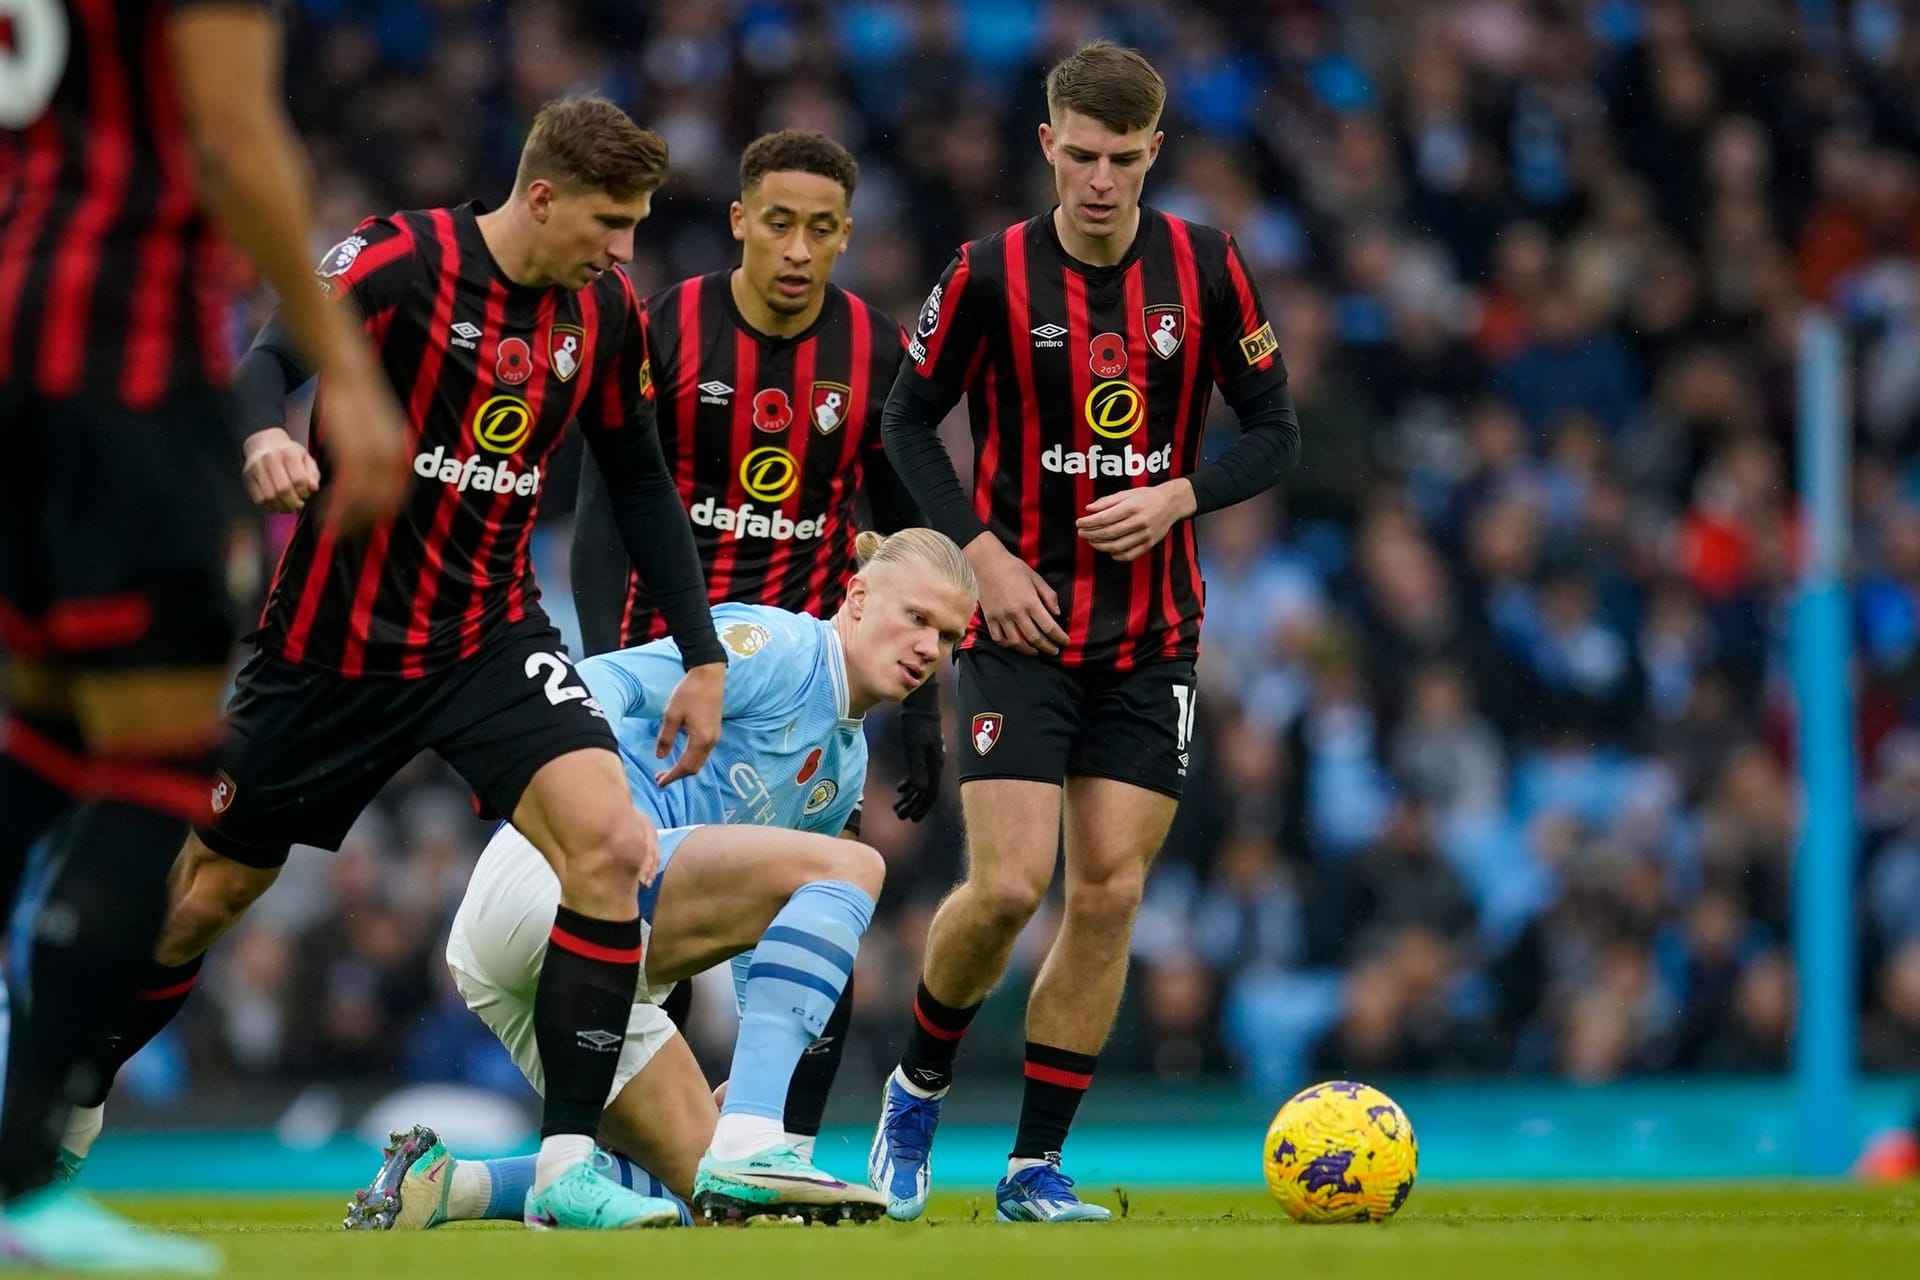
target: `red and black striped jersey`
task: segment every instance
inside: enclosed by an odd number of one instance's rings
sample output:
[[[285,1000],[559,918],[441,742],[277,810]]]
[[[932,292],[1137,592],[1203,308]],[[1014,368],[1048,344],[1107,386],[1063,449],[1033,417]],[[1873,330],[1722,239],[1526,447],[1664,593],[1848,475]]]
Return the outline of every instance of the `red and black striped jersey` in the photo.
[[[242,262],[199,212],[189,143],[177,105],[165,28],[176,11],[201,0],[16,0],[0,6],[0,383],[30,386],[47,397],[105,397],[139,413],[151,410],[173,395],[226,386],[230,370],[232,303],[244,280]]]
[[[356,305],[409,418],[413,482],[399,514],[366,532],[344,537],[314,504],[303,509],[275,576],[258,639],[288,660],[325,667],[346,675],[419,676],[467,658],[499,627],[541,612],[528,553],[547,463],[572,418],[586,431],[652,430],[643,318],[633,286],[621,270],[609,271],[584,290],[516,285],[502,273],[481,234],[478,204],[371,219],[329,252],[318,270],[324,290]],[[312,442],[317,454],[327,428],[326,379],[322,377],[313,412]]]
[[[729,270],[682,281],[646,299],[647,337],[660,434],[693,526],[713,603],[742,600],[825,617],[838,608],[855,561],[856,499],[875,469],[891,474],[880,431],[881,411],[901,362],[904,334],[892,317],[830,283],[819,316],[808,329],[788,339],[763,334],[747,324],[732,296]],[[630,569],[621,625],[621,644],[640,644],[666,634],[665,624]]]
[[[1285,382],[1286,372],[1251,274],[1230,235],[1143,206],[1137,235],[1122,261],[1104,268],[1079,262],[1064,251],[1049,212],[964,246],[921,308],[900,379],[918,381],[920,399],[948,407],[966,393],[973,437],[974,511],[1014,554],[1038,571],[1059,596],[1068,643],[1059,659],[1064,665],[1109,664],[1122,669],[1157,658],[1197,656],[1203,589],[1191,521],[1180,521],[1151,552],[1127,564],[1096,551],[1076,533],[1076,521],[1096,497],[1193,473],[1215,384],[1239,404]],[[978,615],[965,646],[987,634]]]

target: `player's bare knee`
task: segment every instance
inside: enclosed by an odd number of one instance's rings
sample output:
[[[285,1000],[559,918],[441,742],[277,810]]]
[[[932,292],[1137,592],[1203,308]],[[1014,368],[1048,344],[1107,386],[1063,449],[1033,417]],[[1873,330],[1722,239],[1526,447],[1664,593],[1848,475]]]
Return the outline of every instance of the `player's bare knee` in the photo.
[[[1085,927],[1123,932],[1131,928],[1144,894],[1145,870],[1140,866],[1093,877],[1075,876],[1068,879],[1065,906],[1067,918]]]
[[[643,819],[632,809],[611,810],[603,817],[577,820],[562,836],[557,873],[570,896],[575,890],[632,894],[635,890],[644,859],[647,833]]]
[[[825,877],[853,884],[875,899],[879,897],[885,879],[886,867],[884,860],[877,850],[861,842],[849,840],[834,840],[830,874]]]
[[[1033,916],[1044,899],[1048,886],[1048,880],[1022,873],[1003,871],[982,876],[977,874],[970,883],[970,887],[990,927],[1000,933],[1017,933]]]

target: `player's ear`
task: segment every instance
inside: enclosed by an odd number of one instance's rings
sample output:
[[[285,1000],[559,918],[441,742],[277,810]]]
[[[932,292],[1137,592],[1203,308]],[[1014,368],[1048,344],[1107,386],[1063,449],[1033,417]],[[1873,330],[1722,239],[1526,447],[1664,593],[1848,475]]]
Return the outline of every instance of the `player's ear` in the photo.
[[[730,225],[733,238],[738,242],[744,242],[746,235],[746,214],[743,203],[739,200],[735,200],[730,207]]]
[[[853,227],[853,220],[848,217],[842,220],[841,232],[836,253],[844,253],[848,247]]]
[[[551,184],[544,179],[535,179],[529,184],[524,198],[528,210],[537,222],[544,224],[551,217],[554,190]]]
[[[1054,137],[1050,122],[1042,121],[1038,127],[1038,138],[1045,158],[1049,165],[1054,164]]]
[[[1164,139],[1164,131],[1156,130],[1150,143],[1146,158],[1146,168],[1151,168],[1156,159]]]
[[[867,603],[868,581],[863,573],[855,573],[848,581],[846,604],[852,618],[857,622],[864,612]]]

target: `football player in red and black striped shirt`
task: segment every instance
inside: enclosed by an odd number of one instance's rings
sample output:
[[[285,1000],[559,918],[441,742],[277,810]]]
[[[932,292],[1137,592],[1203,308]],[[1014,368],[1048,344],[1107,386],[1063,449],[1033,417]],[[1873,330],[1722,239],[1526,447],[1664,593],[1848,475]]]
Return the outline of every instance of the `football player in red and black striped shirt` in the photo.
[[[62,818],[31,958],[32,990],[16,988],[0,1142],[0,1254],[48,1266],[207,1265],[210,1250],[137,1231],[54,1183],[69,1086],[98,1074],[106,993],[122,990],[147,959],[164,905],[166,876],[188,821],[205,813],[237,610],[230,585],[257,541],[238,478],[241,456],[226,402],[230,357],[225,330],[243,271],[221,231],[281,290],[302,289],[309,243],[305,160],[281,107],[277,22],[255,0],[13,0],[0,6],[0,434],[9,455],[0,472],[0,644],[7,652],[0,754],[0,904],[11,902],[29,846]],[[401,413],[358,329],[308,293],[287,317],[304,350],[327,370],[355,417],[335,441],[335,507],[341,519],[359,524],[392,511],[404,489]]]
[[[120,1047],[130,1054],[181,1007],[206,948],[272,883],[293,842],[335,848],[374,793],[420,750],[435,750],[466,778],[484,807],[509,818],[552,862],[562,887],[533,1013],[546,1082],[540,1172],[525,1204],[530,1226],[621,1227],[678,1211],[599,1179],[589,1158],[622,1044],[641,952],[638,891],[657,867],[657,834],[632,805],[612,734],[540,606],[527,551],[548,460],[568,422],[577,419],[610,482],[616,528],[667,616],[687,670],[669,704],[657,753],[665,758],[683,728],[689,742],[659,776],[661,785],[698,771],[717,735],[725,670],[692,537],[654,430],[638,301],[622,269],[667,166],[666,144],[602,98],[551,102],[536,117],[509,202],[493,212],[478,204],[372,218],[325,257],[319,286],[360,316],[409,412],[413,483],[397,517],[352,534],[307,503],[277,572],[252,658],[239,675],[211,809],[182,853],[150,980]],[[280,450],[285,397],[308,377],[274,324],[270,323],[236,374],[242,420],[266,436],[249,447]],[[323,378],[313,412],[322,446],[339,420]],[[298,491],[265,497],[299,505]]]
[[[648,347],[662,441],[694,526],[712,602],[744,600],[827,618],[840,607],[861,521],[857,500],[865,493],[874,529],[887,533],[919,523],[917,510],[885,456],[881,413],[900,364],[905,337],[894,319],[829,280],[849,240],[857,164],[844,147],[816,131],[786,130],[759,137],[743,153],[731,228],[742,245],[741,266],[679,282],[646,299]],[[665,634],[665,621],[617,543],[604,483],[589,459],[583,469],[572,559],[573,587],[584,644],[589,655],[647,642]],[[907,698],[900,719],[907,769],[894,810],[915,822],[932,810],[945,760],[936,681]],[[827,1028],[795,1074],[788,1093],[787,1132],[805,1140],[817,1135],[852,1011],[851,979]],[[691,987],[683,983],[665,1003],[682,1026]]]
[[[662,441],[695,529],[712,601],[744,600],[827,617],[838,608],[853,561],[863,493],[873,528],[884,533],[918,524],[918,511],[885,455],[880,415],[901,362],[904,335],[891,317],[829,279],[848,242],[858,165],[844,147],[816,131],[786,130],[759,137],[741,155],[741,195],[731,210],[733,233],[742,245],[742,265],[680,282],[646,298],[649,355]],[[583,472],[573,554],[574,593],[588,654],[654,640],[665,633],[664,619],[617,544],[606,503],[606,490],[589,458]],[[901,719],[908,770],[895,807],[900,816],[917,821],[933,808],[944,761],[936,686],[929,684],[909,700]]]
[[[1190,517],[1259,494],[1288,470],[1299,436],[1275,339],[1240,252],[1228,235],[1142,206],[1139,194],[1163,138],[1156,128],[1166,92],[1158,73],[1137,53],[1101,41],[1069,56],[1050,72],[1040,143],[1055,176],[1058,207],[964,247],[925,303],[885,413],[888,450],[933,525],[964,546],[981,582],[981,609],[958,660],[959,766],[969,848],[968,877],[942,905],[931,927],[907,1050],[891,1084],[870,1167],[896,1217],[917,1217],[927,1192],[926,1153],[960,1038],[1051,882],[1065,814],[1064,921],[1029,998],[1025,1105],[997,1208],[1002,1219],[1049,1221],[1108,1218],[1106,1209],[1079,1202],[1058,1170],[1059,1152],[1122,995],[1131,926],[1150,862],[1170,826],[1188,765],[1203,592]],[[935,427],[964,393],[975,443],[973,494],[965,495]],[[1216,385],[1239,416],[1242,434],[1218,460],[1200,465],[1201,434]]]

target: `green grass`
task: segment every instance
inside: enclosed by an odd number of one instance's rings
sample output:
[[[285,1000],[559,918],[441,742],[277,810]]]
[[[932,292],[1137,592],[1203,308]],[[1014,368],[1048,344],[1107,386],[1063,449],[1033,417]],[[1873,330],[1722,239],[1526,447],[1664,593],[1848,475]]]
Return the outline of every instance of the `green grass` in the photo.
[[[228,1276],[278,1280],[385,1275],[477,1280],[564,1276],[572,1280],[618,1280],[639,1275],[701,1280],[897,1277],[901,1280],[1066,1280],[1081,1276],[1195,1280],[1256,1275],[1395,1280],[1630,1277],[1634,1280],[1910,1274],[1920,1253],[1920,1188],[1769,1184],[1719,1185],[1443,1186],[1419,1188],[1396,1220],[1379,1226],[1300,1227],[1285,1220],[1262,1193],[1144,1191],[1127,1197],[1126,1220],[1108,1226],[1012,1227],[993,1224],[990,1197],[943,1196],[922,1222],[855,1227],[672,1231],[590,1236],[529,1233],[511,1224],[471,1224],[423,1234],[348,1235],[337,1228],[342,1198],[114,1198],[114,1204],[152,1223],[209,1237],[226,1252]],[[1114,1188],[1082,1186],[1088,1197],[1119,1204]]]

